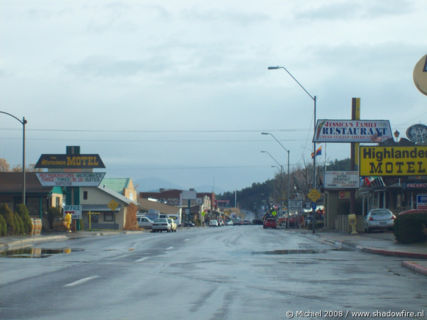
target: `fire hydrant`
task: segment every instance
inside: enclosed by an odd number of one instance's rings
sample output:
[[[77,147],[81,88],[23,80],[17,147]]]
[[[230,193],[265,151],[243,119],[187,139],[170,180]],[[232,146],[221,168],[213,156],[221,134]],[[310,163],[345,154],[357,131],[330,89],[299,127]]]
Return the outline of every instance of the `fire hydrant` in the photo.
[[[356,228],[357,223],[357,219],[355,214],[349,214],[348,217],[348,222],[351,229],[351,234],[353,235],[358,234]]]
[[[64,225],[68,232],[71,232],[70,225],[71,227],[72,217],[71,213],[67,213],[64,218]]]

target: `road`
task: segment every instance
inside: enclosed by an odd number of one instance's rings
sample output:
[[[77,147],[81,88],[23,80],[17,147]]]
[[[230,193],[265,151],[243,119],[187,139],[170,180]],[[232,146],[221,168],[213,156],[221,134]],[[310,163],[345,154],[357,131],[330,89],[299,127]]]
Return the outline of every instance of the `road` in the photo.
[[[146,233],[86,238],[42,244],[44,249],[61,249],[59,254],[48,255],[44,258],[0,258],[1,273],[0,284],[0,319],[110,319],[114,320],[139,319],[285,319],[293,315],[297,318],[334,318],[362,318],[354,316],[350,312],[399,311],[427,312],[427,278],[402,268],[400,258],[379,256],[350,250],[336,250],[312,234],[282,230],[265,230],[260,226],[236,226],[216,228],[192,228],[180,230],[176,233]],[[315,314],[321,310],[332,312],[328,314]]]

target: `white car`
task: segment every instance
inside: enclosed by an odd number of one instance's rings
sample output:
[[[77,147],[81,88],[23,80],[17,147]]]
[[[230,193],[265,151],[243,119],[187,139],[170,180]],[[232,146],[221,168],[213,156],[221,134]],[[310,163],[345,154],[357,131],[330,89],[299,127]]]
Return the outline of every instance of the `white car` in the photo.
[[[159,218],[155,220],[152,226],[152,232],[160,232],[165,231],[170,232],[172,229],[171,223],[169,222],[167,218]]]
[[[143,216],[137,216],[138,227],[146,229],[151,229],[153,224],[153,221],[147,217]]]
[[[390,210],[383,208],[378,208],[376,209],[371,209],[365,217],[364,228],[366,232],[369,232],[374,229],[392,229],[394,225],[395,216],[393,214]]]
[[[212,227],[219,227],[218,221],[216,220],[210,220],[209,222],[209,226]]]

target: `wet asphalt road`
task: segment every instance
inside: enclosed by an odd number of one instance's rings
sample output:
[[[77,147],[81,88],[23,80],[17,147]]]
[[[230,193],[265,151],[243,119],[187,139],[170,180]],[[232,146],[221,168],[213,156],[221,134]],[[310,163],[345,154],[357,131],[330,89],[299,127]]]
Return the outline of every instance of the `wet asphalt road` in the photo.
[[[0,319],[200,319],[263,319],[312,318],[359,319],[364,317],[352,316],[351,312],[400,311],[427,312],[427,278],[402,268],[400,258],[379,256],[350,250],[335,250],[330,245],[320,242],[315,235],[283,230],[265,230],[260,226],[236,226],[216,228],[197,228],[180,230],[176,233],[149,233],[88,238],[43,244],[42,248],[59,249],[61,253],[39,258],[0,258]],[[398,317],[405,320],[411,317]]]

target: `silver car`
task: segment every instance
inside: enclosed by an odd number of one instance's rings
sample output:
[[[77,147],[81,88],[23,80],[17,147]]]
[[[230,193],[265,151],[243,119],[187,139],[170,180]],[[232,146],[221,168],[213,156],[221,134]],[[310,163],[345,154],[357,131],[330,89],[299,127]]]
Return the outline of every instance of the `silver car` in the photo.
[[[140,228],[149,229],[151,229],[153,224],[153,221],[149,218],[145,216],[137,216],[137,221]]]
[[[155,220],[152,226],[152,232],[160,232],[165,231],[170,232],[172,227],[170,223],[167,218],[159,218]]]
[[[365,227],[365,232],[369,232],[374,229],[378,229],[382,230],[387,229],[392,229],[394,225],[395,216],[393,214],[390,210],[383,208],[378,208],[376,209],[371,209],[368,213],[365,218],[365,222],[364,229]]]

